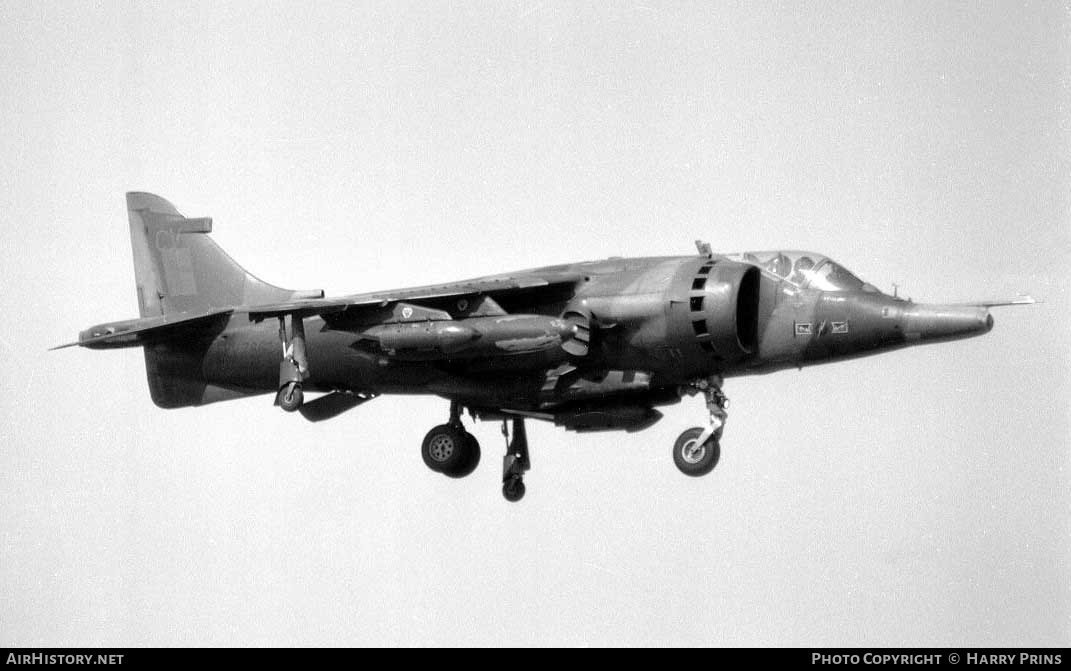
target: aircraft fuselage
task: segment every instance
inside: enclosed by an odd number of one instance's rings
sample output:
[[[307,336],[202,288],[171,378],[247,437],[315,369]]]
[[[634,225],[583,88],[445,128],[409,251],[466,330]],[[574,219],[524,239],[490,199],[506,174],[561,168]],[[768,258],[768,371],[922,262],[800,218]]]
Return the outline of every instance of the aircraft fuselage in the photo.
[[[311,421],[330,419],[382,394],[434,394],[451,400],[447,422],[430,429],[420,449],[430,469],[455,478],[471,473],[480,459],[479,441],[462,425],[461,412],[513,426],[503,463],[503,495],[512,502],[524,496],[523,474],[530,468],[525,419],[541,419],[573,431],[642,430],[662,417],[657,408],[702,393],[709,413],[709,425],[685,430],[673,445],[673,462],[687,476],[705,475],[717,465],[728,402],[721,388],[725,378],[847,359],[915,344],[970,337],[993,327],[988,305],[1034,302],[1030,299],[965,305],[921,305],[883,294],[825,255],[800,250],[718,255],[699,242],[697,255],[603,260],[533,269],[441,285],[324,298],[322,291],[295,291],[271,285],[249,274],[211,240],[211,218],[186,218],[158,195],[132,192],[127,201],[140,318],[97,325],[82,332],[76,345],[94,349],[143,347],[150,395],[158,407],[179,408],[274,392],[276,404]],[[305,391],[324,394],[306,403]]]
[[[571,306],[589,311],[597,321],[597,334],[585,359],[586,378],[608,376],[610,381],[568,385],[549,395],[542,392],[547,372],[573,359],[556,338],[529,351],[511,352],[491,344],[481,357],[428,349],[425,355],[398,356],[364,344],[353,331],[333,328],[318,316],[304,320],[310,376],[304,383],[307,390],[340,390],[376,394],[435,394],[470,404],[492,407],[545,408],[559,402],[651,395],[666,403],[677,387],[711,375],[730,377],[823,363],[902,347],[913,343],[964,337],[986,332],[993,324],[986,308],[923,306],[875,292],[833,292],[801,288],[768,273],[757,273],[751,296],[726,295],[725,282],[709,281],[694,289],[696,278],[711,277],[709,258],[690,256],[606,260],[523,272],[572,270],[583,274],[584,280],[572,296],[551,296],[523,305],[524,313],[556,320]],[[275,319],[252,322],[246,314],[234,314],[223,329],[192,350],[167,345],[149,346],[172,377],[182,375],[194,386],[207,385],[206,401],[213,400],[213,387],[221,398],[277,391],[281,344]],[[514,319],[512,314],[468,317],[475,325]],[[753,303],[744,310],[732,305],[734,299]],[[741,343],[740,331],[750,329],[750,343]],[[719,336],[717,322],[728,325]],[[438,302],[449,311],[449,301]],[[732,323],[752,319],[754,324]]]

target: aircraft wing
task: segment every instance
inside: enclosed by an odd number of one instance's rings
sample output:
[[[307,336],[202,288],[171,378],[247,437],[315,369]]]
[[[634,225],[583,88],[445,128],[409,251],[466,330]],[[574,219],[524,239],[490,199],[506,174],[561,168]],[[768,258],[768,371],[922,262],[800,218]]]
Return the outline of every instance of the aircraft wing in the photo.
[[[432,285],[394,291],[352,295],[336,298],[298,300],[266,305],[244,306],[234,308],[235,313],[247,313],[253,321],[289,314],[300,316],[329,315],[354,311],[362,308],[383,307],[400,302],[416,302],[449,298],[469,298],[484,295],[499,298],[505,295],[537,294],[558,289],[568,289],[583,280],[583,274],[571,271],[552,271],[519,274],[515,276],[494,276],[441,285]]]
[[[381,308],[400,302],[415,302],[453,298],[469,298],[481,296],[501,297],[508,295],[525,296],[555,290],[567,290],[583,279],[583,275],[575,272],[546,271],[504,276],[485,277],[451,284],[425,286],[394,291],[352,295],[336,298],[303,298],[279,303],[250,306],[237,306],[193,312],[183,312],[100,324],[80,333],[78,341],[57,346],[50,349],[80,346],[98,349],[140,346],[153,339],[188,333],[190,328],[200,329],[230,314],[246,314],[254,321],[286,315],[304,317],[316,315],[342,320],[359,310]]]

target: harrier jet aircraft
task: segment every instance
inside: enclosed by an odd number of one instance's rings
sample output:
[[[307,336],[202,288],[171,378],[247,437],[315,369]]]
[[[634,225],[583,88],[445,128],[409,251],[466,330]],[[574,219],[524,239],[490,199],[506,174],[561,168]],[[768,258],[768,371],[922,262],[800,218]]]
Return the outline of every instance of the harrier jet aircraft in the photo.
[[[151,398],[161,409],[197,406],[271,392],[280,408],[314,422],[329,419],[383,394],[435,394],[449,401],[448,419],[428,432],[420,448],[427,467],[454,478],[472,473],[480,459],[480,445],[461,423],[463,411],[480,420],[502,421],[507,444],[502,476],[504,497],[515,502],[525,494],[523,475],[531,467],[524,421],[537,418],[574,431],[641,431],[662,418],[658,408],[698,394],[705,399],[710,421],[682,433],[671,448],[675,465],[687,476],[705,475],[717,465],[728,401],[721,388],[725,378],[847,359],[911,345],[972,337],[991,330],[990,306],[1035,302],[1030,297],[970,304],[923,305],[882,293],[825,255],[797,250],[714,255],[706,243],[697,243],[698,254],[670,257],[620,258],[547,267],[445,284],[329,298],[320,291],[295,291],[272,286],[249,274],[210,239],[211,218],[185,218],[165,199],[146,193],[128,193],[127,200],[140,318],[97,325],[80,333],[77,345],[92,349],[142,347]]]

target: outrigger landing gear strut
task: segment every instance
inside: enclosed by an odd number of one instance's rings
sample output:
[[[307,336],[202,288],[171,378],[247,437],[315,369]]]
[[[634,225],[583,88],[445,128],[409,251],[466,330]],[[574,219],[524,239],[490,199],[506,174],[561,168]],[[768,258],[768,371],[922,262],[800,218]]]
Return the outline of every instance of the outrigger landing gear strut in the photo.
[[[300,408],[303,402],[302,382],[309,376],[309,370],[306,352],[306,342],[302,317],[291,314],[279,316],[279,336],[282,347],[282,359],[280,363],[279,386],[275,402],[285,411],[292,412]]]
[[[503,461],[503,496],[512,503],[521,500],[525,494],[526,489],[523,480],[524,473],[531,468],[524,418],[515,416],[512,420],[513,426],[513,436],[511,441],[507,420],[503,420],[502,431],[507,443],[506,452]]]

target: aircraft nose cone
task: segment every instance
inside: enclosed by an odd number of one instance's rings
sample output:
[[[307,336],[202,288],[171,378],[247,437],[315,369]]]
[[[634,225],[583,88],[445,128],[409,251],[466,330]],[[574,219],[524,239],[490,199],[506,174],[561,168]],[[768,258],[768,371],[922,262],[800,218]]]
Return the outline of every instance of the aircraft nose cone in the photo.
[[[904,312],[904,331],[909,341],[914,340],[932,341],[949,340],[971,337],[989,332],[992,328],[994,321],[992,316],[985,307],[946,305],[917,305]]]

